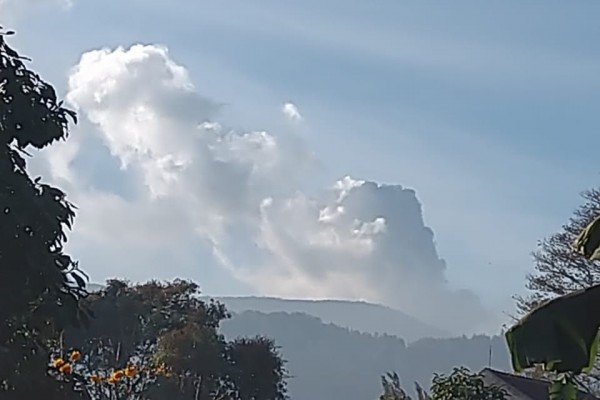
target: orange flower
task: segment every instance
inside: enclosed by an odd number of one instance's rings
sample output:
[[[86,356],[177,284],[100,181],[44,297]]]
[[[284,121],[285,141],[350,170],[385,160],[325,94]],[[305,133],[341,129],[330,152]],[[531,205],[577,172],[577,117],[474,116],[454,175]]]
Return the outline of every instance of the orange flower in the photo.
[[[58,368],[62,367],[65,363],[65,362],[62,358],[58,358],[54,360],[52,364],[54,368]]]
[[[112,373],[111,378],[117,380],[117,381],[122,378],[125,374],[123,370],[118,370]]]
[[[132,378],[137,374],[137,370],[135,366],[128,366],[125,370],[125,374],[128,378]]]
[[[60,372],[64,374],[70,374],[72,371],[72,367],[70,364],[66,363],[67,364],[62,365],[59,369]]]
[[[75,362],[79,360],[81,357],[81,353],[79,352],[81,351],[75,350],[71,353],[70,358],[70,360],[71,362]]]
[[[158,375],[166,375],[168,371],[164,363],[162,364],[153,370],[154,373]]]
[[[97,384],[101,382],[101,377],[95,374],[94,374],[90,376],[90,380],[93,384]]]
[[[112,376],[107,380],[108,383],[112,385],[113,384],[117,383],[119,381]]]

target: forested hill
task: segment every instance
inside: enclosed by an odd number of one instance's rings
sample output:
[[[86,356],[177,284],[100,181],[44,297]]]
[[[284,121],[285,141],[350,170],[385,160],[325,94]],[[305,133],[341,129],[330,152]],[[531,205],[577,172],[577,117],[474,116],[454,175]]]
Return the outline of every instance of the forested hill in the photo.
[[[274,312],[303,313],[320,318],[324,322],[329,323],[367,333],[385,333],[400,337],[410,342],[425,337],[447,337],[451,335],[437,327],[427,324],[414,317],[397,310],[380,305],[363,302],[330,300],[320,300],[316,301],[304,300],[296,300],[262,297],[223,297],[215,299],[226,305],[227,309],[233,312],[256,311],[268,313]]]
[[[489,351],[492,347],[492,367],[503,370],[509,370],[508,354],[503,337],[481,336],[438,339],[421,339],[408,344],[403,340],[393,336],[361,333],[323,322],[318,318],[300,313],[266,313],[247,311],[235,315],[223,323],[222,330],[227,337],[263,335],[274,338],[281,349],[282,355],[288,362],[290,395],[293,400],[327,399],[332,400],[374,400],[381,392],[380,375],[392,370],[398,372],[405,386],[412,388],[415,381],[427,386],[433,374],[449,372],[456,366],[464,365],[476,371],[489,365]]]

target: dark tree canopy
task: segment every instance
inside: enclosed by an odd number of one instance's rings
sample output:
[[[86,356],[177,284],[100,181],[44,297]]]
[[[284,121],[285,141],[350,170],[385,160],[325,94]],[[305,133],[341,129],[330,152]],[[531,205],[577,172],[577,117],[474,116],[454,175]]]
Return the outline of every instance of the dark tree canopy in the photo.
[[[286,388],[285,383],[286,374],[283,361],[280,356],[273,340],[261,337],[253,338],[239,338],[228,345],[228,355],[231,363],[230,372],[231,379],[236,389],[239,400],[281,400],[285,399]]]
[[[220,322],[230,316],[223,305],[215,301],[203,302],[196,284],[179,280],[169,283],[154,282],[133,286],[118,280],[111,280],[103,291],[92,294],[82,301],[95,316],[86,327],[67,329],[64,336],[65,345],[81,350],[86,364],[94,371],[122,368],[134,359],[141,366],[150,368],[157,365],[167,365],[170,377],[161,377],[148,386],[145,399],[155,399],[208,400],[214,398],[222,398],[230,400],[282,400],[286,398],[285,374],[284,363],[272,341],[264,338],[242,339],[228,342],[219,331]]]
[[[18,398],[28,398],[47,381],[23,375],[26,370],[45,372],[47,360],[44,350],[46,341],[56,329],[70,322],[75,322],[79,313],[77,301],[84,293],[85,282],[75,262],[62,250],[66,239],[65,231],[70,228],[74,217],[74,208],[61,190],[41,182],[39,177],[34,179],[28,174],[26,166],[27,149],[40,149],[68,136],[69,119],[75,121],[75,114],[62,106],[56,95],[54,88],[26,67],[26,60],[6,43],[8,32],[0,33],[0,305],[0,389]]]

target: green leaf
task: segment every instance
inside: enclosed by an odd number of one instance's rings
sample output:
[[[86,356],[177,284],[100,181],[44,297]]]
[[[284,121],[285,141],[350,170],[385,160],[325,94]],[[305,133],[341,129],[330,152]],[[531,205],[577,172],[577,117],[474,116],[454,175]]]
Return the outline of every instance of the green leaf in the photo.
[[[573,382],[571,378],[565,378],[561,377],[561,378],[553,382],[549,389],[549,400],[576,400],[577,396],[577,389]]]
[[[579,234],[572,245],[576,252],[577,252],[590,260],[596,260],[600,259],[600,217],[597,217]]]
[[[596,354],[598,343],[598,330],[600,326],[600,314],[597,309],[600,302],[600,284],[552,300],[543,304],[527,315],[506,333],[506,338],[510,351],[514,370],[519,372],[536,364],[544,364],[546,370],[560,372],[571,372],[576,373],[584,372],[592,368]]]

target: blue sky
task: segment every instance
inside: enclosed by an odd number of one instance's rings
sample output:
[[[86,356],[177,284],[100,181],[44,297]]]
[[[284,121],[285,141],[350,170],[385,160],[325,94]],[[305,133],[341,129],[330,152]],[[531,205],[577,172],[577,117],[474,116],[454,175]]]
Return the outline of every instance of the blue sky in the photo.
[[[132,0],[93,2],[74,0],[69,8],[57,0],[40,0],[27,6],[6,0],[5,26],[18,31],[11,44],[34,59],[33,66],[67,95],[69,78],[83,53],[97,49],[140,44],[166,46],[171,60],[185,68],[199,95],[222,105],[219,122],[237,131],[258,130],[278,133],[293,155],[304,148],[310,163],[306,173],[262,180],[260,193],[282,198],[294,192],[325,206],[323,191],[344,177],[413,188],[423,208],[424,223],[433,230],[438,255],[447,262],[441,276],[449,281],[445,290],[469,289],[496,318],[487,325],[467,328],[492,330],[512,307],[511,295],[523,292],[525,275],[532,267],[529,254],[538,240],[556,230],[579,202],[578,192],[598,183],[598,171],[590,166],[598,143],[600,88],[600,2],[452,2],[373,2],[321,1],[285,2]],[[88,221],[72,235],[72,251],[96,280],[119,274],[135,280],[180,275],[198,280],[208,294],[268,294],[315,297],[374,298],[368,293],[380,291],[376,284],[357,284],[355,291],[338,291],[335,282],[312,290],[317,284],[306,275],[280,274],[274,265],[292,257],[266,239],[248,240],[259,228],[248,221],[255,217],[228,213],[228,222],[245,227],[228,230],[224,240],[211,235],[188,236],[164,251],[144,254],[142,246],[134,260],[123,259],[124,249],[89,252]],[[85,185],[127,199],[143,199],[105,145],[102,134],[88,135],[77,151],[80,157],[69,166],[86,173]],[[266,256],[252,250],[263,240],[268,253],[279,255],[255,276],[278,276],[276,289],[246,277],[245,259],[261,266]],[[284,102],[293,102],[303,117],[300,123],[291,122],[279,111]],[[419,313],[423,311],[387,296],[376,300]],[[99,123],[84,120],[78,130],[95,131]],[[366,205],[356,213],[386,216],[382,208],[371,212]],[[83,210],[92,197],[89,192],[76,199]],[[215,241],[228,260],[215,262]],[[334,275],[341,285],[352,286],[339,275]],[[355,281],[372,282],[359,273]],[[282,210],[277,221],[288,223]],[[41,163],[40,173],[52,174]],[[298,272],[299,259],[294,259],[294,272]],[[84,190],[71,181],[73,191]],[[289,280],[303,281],[303,285],[289,284]]]

